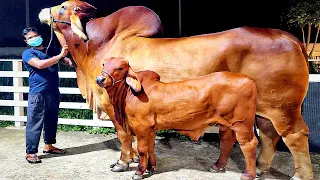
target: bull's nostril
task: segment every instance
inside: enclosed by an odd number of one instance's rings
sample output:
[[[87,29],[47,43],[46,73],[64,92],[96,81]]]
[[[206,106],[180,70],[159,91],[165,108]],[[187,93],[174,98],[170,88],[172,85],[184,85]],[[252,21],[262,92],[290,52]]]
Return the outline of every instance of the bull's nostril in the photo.
[[[99,84],[103,84],[106,78],[99,76],[97,76],[96,79],[96,83]]]

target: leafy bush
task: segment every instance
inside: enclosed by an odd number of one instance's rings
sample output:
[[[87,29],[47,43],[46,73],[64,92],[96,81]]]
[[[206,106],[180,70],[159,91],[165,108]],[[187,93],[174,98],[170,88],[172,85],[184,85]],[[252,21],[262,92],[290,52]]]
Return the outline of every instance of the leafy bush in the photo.
[[[92,110],[84,109],[83,110],[79,109],[60,109],[59,112],[59,118],[76,119],[93,119],[93,114]]]
[[[0,121],[0,127],[4,127],[13,126],[14,124],[14,122],[12,121]]]

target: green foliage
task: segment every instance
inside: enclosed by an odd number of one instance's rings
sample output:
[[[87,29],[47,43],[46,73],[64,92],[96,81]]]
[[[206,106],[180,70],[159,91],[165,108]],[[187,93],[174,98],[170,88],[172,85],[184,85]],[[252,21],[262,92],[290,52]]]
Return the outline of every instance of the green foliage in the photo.
[[[89,126],[73,125],[67,125],[59,124],[58,126],[58,130],[63,131],[82,131],[87,132],[91,134],[104,134],[106,135],[115,133],[115,129],[114,128],[94,127]],[[93,118],[93,114],[92,110],[88,110],[72,109],[60,109],[59,114],[59,118],[78,119],[91,119]]]
[[[1,106],[0,107],[0,115],[14,115],[14,108],[13,107]]]
[[[93,114],[92,110],[84,109],[83,110],[79,109],[60,109],[59,112],[59,118],[77,119],[91,119],[93,118]]]
[[[12,121],[0,121],[0,127],[4,128],[3,127],[13,126],[14,124],[14,122]]]
[[[114,128],[96,127],[87,126],[73,125],[67,125],[59,124],[58,126],[58,130],[63,131],[75,131],[88,132],[90,134],[105,134],[103,135],[113,134],[115,133],[115,129]]]
[[[309,23],[315,25],[319,25],[320,19],[320,1],[318,0],[292,0],[291,2],[290,0],[289,8],[285,11],[281,17],[281,21],[286,24],[289,28],[296,27],[303,27]]]

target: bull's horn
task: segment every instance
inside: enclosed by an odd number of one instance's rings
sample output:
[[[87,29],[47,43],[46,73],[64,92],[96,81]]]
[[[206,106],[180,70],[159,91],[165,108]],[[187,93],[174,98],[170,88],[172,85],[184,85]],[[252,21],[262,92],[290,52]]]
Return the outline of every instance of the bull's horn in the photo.
[[[71,28],[73,32],[81,38],[81,39],[86,40],[88,39],[86,35],[84,34],[83,29],[81,22],[79,18],[80,17],[76,15],[72,15],[70,16],[71,24]]]

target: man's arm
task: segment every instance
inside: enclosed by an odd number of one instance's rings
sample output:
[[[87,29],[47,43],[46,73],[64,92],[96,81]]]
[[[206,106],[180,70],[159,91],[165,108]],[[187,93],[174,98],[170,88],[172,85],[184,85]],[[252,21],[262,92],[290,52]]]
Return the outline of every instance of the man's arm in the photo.
[[[61,51],[59,55],[51,57],[52,58],[41,60],[38,58],[31,58],[28,62],[28,64],[39,69],[42,69],[47,68],[57,63],[58,63],[58,61],[62,58],[67,55],[68,51],[68,47],[66,46],[64,46]]]

